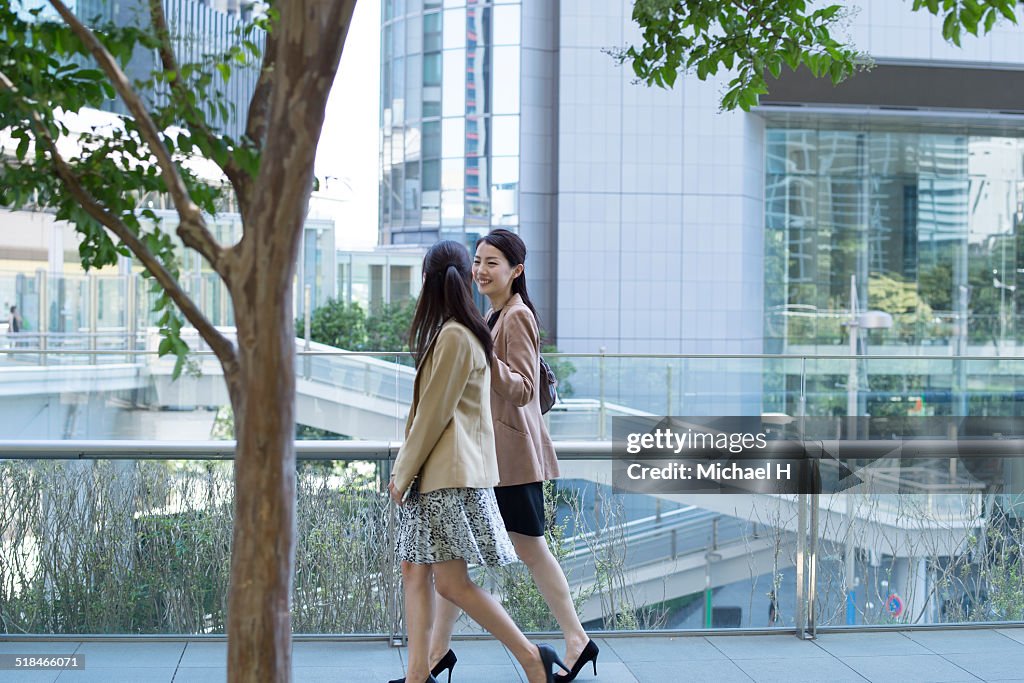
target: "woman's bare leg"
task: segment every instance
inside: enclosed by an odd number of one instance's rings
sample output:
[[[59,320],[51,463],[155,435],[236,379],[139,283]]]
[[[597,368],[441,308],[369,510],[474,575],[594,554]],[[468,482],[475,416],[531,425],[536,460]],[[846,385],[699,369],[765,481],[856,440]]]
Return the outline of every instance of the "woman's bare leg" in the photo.
[[[434,609],[433,565],[413,563],[402,561],[402,572],[405,600],[406,627],[408,634],[408,664],[405,678],[408,683],[418,683],[425,682],[430,674],[428,655]]]
[[[456,623],[461,612],[460,608],[439,595],[435,599],[435,608],[433,626],[431,634],[430,651],[430,662],[432,666],[442,659],[451,647],[451,637]]]
[[[578,617],[565,574],[550,550],[544,537],[535,537],[513,532],[508,532],[519,557],[527,566],[536,585],[560,627],[566,642],[566,661],[571,668],[584,649],[589,639]]]
[[[436,589],[440,595],[463,610],[473,619],[507,647],[517,659],[528,677],[530,683],[546,683],[547,675],[542,664],[537,647],[528,641],[504,609],[490,594],[479,587],[469,578],[465,561],[461,560],[453,560],[433,565]]]

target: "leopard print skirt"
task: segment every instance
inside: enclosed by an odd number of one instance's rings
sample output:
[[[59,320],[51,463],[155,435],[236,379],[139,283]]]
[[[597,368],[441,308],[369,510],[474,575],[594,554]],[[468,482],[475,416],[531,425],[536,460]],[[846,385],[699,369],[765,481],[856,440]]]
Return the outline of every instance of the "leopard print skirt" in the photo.
[[[399,510],[399,527],[397,545],[398,560],[419,564],[432,564],[461,558],[468,563],[487,566],[500,566],[512,563],[518,559],[502,521],[492,488],[444,488],[420,494],[414,484],[405,503]]]

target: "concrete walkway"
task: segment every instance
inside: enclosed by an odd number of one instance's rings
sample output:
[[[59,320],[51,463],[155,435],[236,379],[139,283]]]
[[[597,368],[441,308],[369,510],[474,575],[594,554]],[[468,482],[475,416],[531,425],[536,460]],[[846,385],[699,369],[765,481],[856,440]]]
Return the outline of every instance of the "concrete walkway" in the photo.
[[[774,682],[843,683],[847,682],[952,683],[986,681],[1024,681],[1024,627],[938,631],[833,633],[820,635],[817,641],[801,641],[790,635],[732,635],[661,637],[612,637],[599,639],[598,680],[608,683],[655,683],[666,681],[727,683]],[[5,641],[0,635],[0,654],[43,655],[85,655],[84,671],[0,671],[0,682],[25,683],[79,682],[112,683],[217,683],[225,681],[226,644],[222,641]],[[320,640],[294,643],[294,682],[299,683],[381,682],[402,676],[405,650],[388,647],[384,642],[340,642]],[[458,641],[454,647],[459,659],[452,683],[519,683],[526,680],[506,650],[494,641]],[[594,681],[589,665],[577,681]],[[562,644],[556,640],[546,640],[561,651]]]

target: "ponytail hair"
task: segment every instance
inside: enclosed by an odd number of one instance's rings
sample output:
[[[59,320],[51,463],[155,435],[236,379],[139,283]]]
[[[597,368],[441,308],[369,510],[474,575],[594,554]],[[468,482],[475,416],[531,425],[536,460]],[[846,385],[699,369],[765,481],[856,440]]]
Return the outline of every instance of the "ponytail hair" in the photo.
[[[419,365],[435,335],[446,320],[454,319],[469,329],[482,345],[489,364],[493,351],[493,341],[488,328],[473,301],[471,289],[471,262],[466,248],[460,243],[450,240],[443,240],[433,245],[424,257],[423,265],[424,281],[410,328],[409,345]]]
[[[512,268],[524,264],[524,271],[512,281],[511,293],[519,294],[523,302],[532,312],[539,330],[541,326],[538,313],[528,294],[525,270],[525,262],[527,255],[527,249],[523,240],[515,233],[503,228],[498,228],[480,238],[479,242],[485,243],[501,251]]]

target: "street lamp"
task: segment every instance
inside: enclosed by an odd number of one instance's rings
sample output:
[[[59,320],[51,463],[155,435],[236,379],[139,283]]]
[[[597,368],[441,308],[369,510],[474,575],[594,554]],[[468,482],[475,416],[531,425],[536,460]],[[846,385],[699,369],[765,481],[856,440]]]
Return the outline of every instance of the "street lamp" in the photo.
[[[1000,323],[1000,330],[999,345],[1001,346],[1005,341],[1006,324],[1005,309],[1005,294],[1008,290],[1012,296],[1015,293],[1016,285],[1009,285],[1002,282],[999,278],[999,272],[996,268],[992,270],[993,278],[993,286],[1000,290],[1000,307],[999,311]],[[997,355],[999,351],[999,347],[997,345]]]
[[[858,388],[857,340],[860,329],[887,329],[892,327],[893,319],[890,314],[882,311],[871,310],[858,314],[858,302],[855,275],[851,275],[850,296],[850,316],[846,324],[849,329],[849,349],[850,353],[848,379],[847,413],[849,427],[847,431],[849,439],[857,435]],[[853,626],[856,622],[856,578],[855,574],[854,517],[849,498],[846,499],[848,528],[847,538],[844,548],[846,607],[846,623]]]

